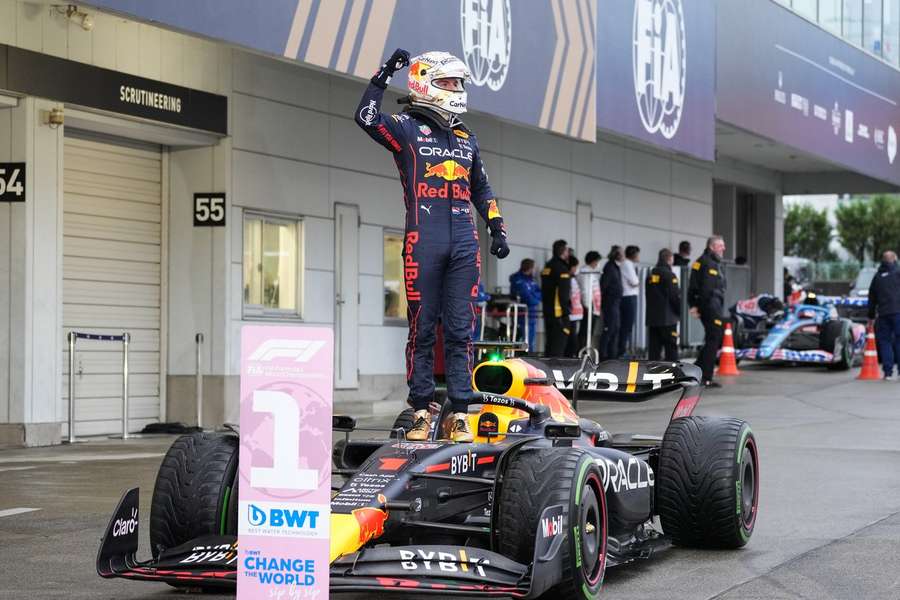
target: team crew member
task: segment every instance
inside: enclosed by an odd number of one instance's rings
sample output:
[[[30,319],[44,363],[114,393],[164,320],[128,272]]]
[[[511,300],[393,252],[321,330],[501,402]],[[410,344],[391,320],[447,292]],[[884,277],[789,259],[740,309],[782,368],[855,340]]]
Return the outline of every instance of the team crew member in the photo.
[[[657,265],[648,273],[646,281],[646,324],[648,328],[648,356],[650,360],[659,360],[664,348],[666,361],[678,361],[678,338],[677,325],[680,319],[681,303],[678,281],[672,270],[673,253],[665,247],[659,253]]]
[[[577,257],[570,253],[569,259],[570,287],[570,306],[571,312],[570,316],[571,330],[567,341],[565,353],[565,357],[577,357],[579,350],[579,329],[584,326],[583,318],[585,313],[582,296],[583,293],[578,281],[577,274],[579,262]]]
[[[568,263],[569,251],[566,240],[557,240],[552,247],[553,257],[546,264],[541,273],[541,282],[546,341],[545,346],[545,355],[557,357],[564,356],[568,338],[573,330],[570,320],[571,310],[571,277]]]
[[[541,290],[534,278],[535,260],[525,257],[520,264],[520,270],[510,276],[510,293],[522,303],[526,304],[528,311],[528,349],[531,353],[536,351],[535,340],[538,314],[541,303]]]
[[[601,257],[598,251],[591,250],[585,256],[585,264],[579,272],[577,279],[582,291],[582,301],[587,313],[579,331],[579,348],[584,348],[588,346],[587,333],[588,335],[587,319],[591,318],[591,337],[598,338],[601,330],[601,301],[600,278],[597,272]],[[596,347],[595,340],[591,338],[590,345],[592,349]]]
[[[618,263],[623,259],[621,246],[613,245],[608,255],[608,260],[603,268],[600,283],[602,299],[602,306],[603,330],[600,340],[599,353],[600,359],[613,359],[618,357],[618,340],[620,324],[620,309],[623,291],[622,280]]]
[[[355,121],[370,137],[394,154],[404,192],[406,223],[404,247],[404,275],[408,306],[409,333],[406,354],[410,404],[415,410],[415,421],[406,438],[413,440],[426,440],[432,423],[428,408],[434,397],[433,350],[437,320],[442,320],[448,394],[454,411],[442,425],[443,434],[455,441],[471,441],[473,437],[467,425],[467,408],[472,396],[471,379],[473,364],[472,332],[480,271],[478,234],[472,207],[489,226],[492,238],[491,253],[503,259],[509,252],[504,224],[486,174],[475,135],[458,118],[468,108],[465,84],[470,72],[461,60],[445,52],[428,52],[413,59],[408,75],[409,107],[400,114],[385,115],[380,111],[384,91],[393,73],[410,64],[409,53],[398,48],[371,80],[356,110]]]
[[[892,381],[896,378],[893,373],[895,365],[900,369],[900,270],[897,265],[897,255],[891,251],[885,251],[882,257],[882,262],[870,285],[868,297],[868,316],[870,321],[877,318],[875,325],[878,353],[882,366],[885,380]]]
[[[724,320],[726,319],[724,311],[726,280],[721,262],[726,246],[722,236],[714,235],[708,239],[705,251],[692,265],[688,296],[691,314],[701,320],[705,332],[704,343],[699,353],[697,364],[702,369],[704,385],[708,387],[721,387],[712,380],[718,352],[724,336]]]
[[[623,290],[620,308],[620,325],[616,358],[624,357],[631,343],[637,314],[637,304],[640,286],[640,282],[637,272],[637,264],[639,260],[640,248],[631,244],[625,248],[625,258],[618,263],[620,268]]]

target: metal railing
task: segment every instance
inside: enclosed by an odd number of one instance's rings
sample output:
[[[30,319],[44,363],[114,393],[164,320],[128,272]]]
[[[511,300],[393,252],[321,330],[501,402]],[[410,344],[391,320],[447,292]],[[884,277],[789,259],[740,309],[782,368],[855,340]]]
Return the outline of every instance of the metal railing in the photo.
[[[202,357],[202,348],[204,341],[204,334],[199,332],[195,334],[196,352],[195,388],[196,394],[196,413],[197,427],[202,429],[202,414],[203,392]]]
[[[122,387],[122,439],[128,439],[129,385],[129,353],[130,333],[126,332],[120,335],[112,335],[94,334],[71,331],[68,334],[69,358],[69,367],[68,390],[69,397],[68,418],[68,443],[75,443],[76,439],[74,430],[75,426],[75,367],[76,343],[78,339],[107,342],[122,342],[122,374],[123,378]]]

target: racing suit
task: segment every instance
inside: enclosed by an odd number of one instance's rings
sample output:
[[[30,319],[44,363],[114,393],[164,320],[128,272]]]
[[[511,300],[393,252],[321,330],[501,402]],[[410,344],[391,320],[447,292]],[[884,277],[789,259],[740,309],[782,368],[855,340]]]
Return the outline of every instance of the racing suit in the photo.
[[[461,123],[449,127],[435,112],[415,106],[402,113],[386,115],[381,112],[384,84],[379,84],[376,76],[364,92],[355,115],[356,122],[367,134],[393,154],[403,187],[406,216],[403,256],[409,327],[406,357],[409,403],[416,410],[427,409],[434,396],[433,351],[437,321],[442,320],[448,396],[455,412],[465,412],[472,395],[471,380],[474,357],[472,339],[481,262],[478,231],[473,213],[473,207],[489,225],[492,236],[505,235],[505,229],[481,159],[475,135]]]
[[[693,263],[689,285],[688,299],[690,307],[698,309],[704,329],[704,344],[700,349],[696,363],[702,369],[704,382],[712,381],[717,358],[724,336],[724,320],[727,318],[724,313],[726,282],[724,271],[719,258],[708,248],[699,259]]]

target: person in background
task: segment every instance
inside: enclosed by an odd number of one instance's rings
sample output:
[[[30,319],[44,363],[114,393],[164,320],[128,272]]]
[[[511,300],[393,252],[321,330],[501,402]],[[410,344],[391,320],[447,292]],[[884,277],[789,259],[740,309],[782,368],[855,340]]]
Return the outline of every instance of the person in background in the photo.
[[[570,299],[571,277],[568,264],[569,250],[566,240],[557,240],[552,247],[553,256],[545,265],[541,273],[541,290],[546,339],[545,348],[545,355],[560,357],[564,355],[568,338],[572,330],[569,318],[571,311]]]
[[[614,244],[608,255],[608,261],[604,266],[600,281],[602,300],[601,306],[603,321],[603,326],[599,348],[600,359],[607,359],[616,358],[617,354],[620,318],[620,309],[623,290],[619,264],[623,257],[621,247]]]
[[[882,254],[882,262],[870,285],[868,297],[868,316],[871,323],[874,319],[878,354],[882,365],[885,381],[895,381],[894,369],[895,365],[900,369],[900,269],[898,269],[896,252],[887,251]]]
[[[717,234],[709,238],[704,253],[692,264],[688,295],[691,315],[700,319],[704,328],[704,344],[700,349],[696,364],[701,367],[703,383],[706,387],[722,387],[719,383],[712,381],[718,353],[724,337],[725,301],[726,279],[721,263],[726,247],[723,238]]]
[[[678,333],[677,329],[681,312],[681,300],[678,281],[672,269],[674,256],[669,249],[665,248],[659,252],[657,265],[648,273],[646,281],[646,324],[648,328],[648,360],[660,360],[661,350],[665,350],[665,361],[678,361]]]
[[[789,300],[794,291],[796,280],[790,273],[787,267],[783,267],[783,299],[786,304]]]
[[[492,296],[486,292],[483,283],[479,280],[477,287],[477,295],[474,299],[475,307],[475,314],[476,318],[473,322],[472,339],[481,341],[481,328],[484,317],[484,311],[486,308],[486,303],[491,302]]]
[[[585,256],[585,263],[578,274],[578,282],[582,292],[582,302],[591,321],[591,333],[593,339],[599,337],[601,330],[601,302],[600,275],[597,273],[601,257],[598,251],[591,250]],[[586,316],[581,325],[579,333],[579,348],[587,347],[588,343],[587,337],[588,329]],[[595,348],[597,347],[596,341],[592,339],[590,345]]]
[[[692,248],[690,242],[686,240],[682,240],[679,244],[678,254],[674,256],[674,266],[680,267],[683,266],[687,266],[691,264],[691,256]]]
[[[535,260],[525,257],[520,264],[520,269],[509,277],[511,295],[517,298],[520,303],[524,303],[528,309],[528,335],[527,340],[529,352],[536,352],[535,343],[537,320],[541,298],[541,290],[534,277]]]
[[[620,311],[620,327],[616,357],[620,358],[624,356],[632,338],[636,318],[638,298],[640,287],[640,282],[637,272],[637,263],[640,257],[640,248],[630,244],[625,250],[625,259],[620,262],[620,267],[623,289]]]
[[[584,308],[581,289],[576,275],[578,270],[579,260],[574,255],[570,255],[569,262],[571,280],[570,293],[570,300],[571,311],[570,315],[571,331],[567,340],[565,354],[566,357],[577,357],[579,349],[578,344],[579,337],[578,332],[580,327],[583,327]]]

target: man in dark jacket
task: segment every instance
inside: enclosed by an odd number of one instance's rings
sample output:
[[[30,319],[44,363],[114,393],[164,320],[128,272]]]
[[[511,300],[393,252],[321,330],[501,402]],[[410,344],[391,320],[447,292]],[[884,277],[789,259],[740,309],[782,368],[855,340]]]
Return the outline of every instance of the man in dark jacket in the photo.
[[[491,253],[503,258],[509,254],[505,227],[490,186],[475,134],[458,118],[467,108],[465,85],[470,73],[464,62],[445,52],[428,52],[410,60],[409,53],[399,48],[370,80],[355,113],[356,123],[374,140],[393,154],[404,190],[406,230],[404,240],[404,277],[408,306],[407,379],[409,386],[408,402],[416,411],[414,424],[406,437],[411,440],[426,440],[432,424],[428,405],[434,400],[433,351],[437,321],[442,321],[448,397],[454,410],[441,425],[444,435],[459,443],[474,439],[468,427],[467,408],[472,396],[474,306],[481,262],[475,212],[487,223],[492,238]],[[393,74],[408,65],[409,108],[400,114],[385,114],[380,110],[384,93]]]
[[[598,351],[600,359],[613,359],[618,357],[618,340],[620,332],[620,316],[623,293],[623,286],[618,261],[623,260],[623,254],[620,246],[614,245],[610,251],[607,262],[603,268],[600,282],[602,302],[601,307],[603,322],[603,328]]]
[[[571,278],[568,260],[569,250],[566,240],[557,240],[552,247],[553,256],[546,264],[541,273],[541,290],[546,339],[545,346],[545,356],[564,357],[567,341],[572,332],[572,327],[569,317],[571,313]]]
[[[870,285],[868,297],[868,315],[870,322],[875,318],[876,341],[878,349],[878,355],[881,361],[885,380],[890,381],[895,380],[894,370],[895,364],[900,369],[900,270],[897,265],[897,254],[887,250],[883,255],[881,264]]]
[[[708,239],[705,251],[692,265],[688,296],[691,314],[701,320],[705,331],[704,344],[700,350],[696,364],[702,369],[704,385],[708,387],[721,387],[713,379],[717,357],[724,335],[726,278],[723,267],[721,263],[726,246],[722,237],[717,234]]]
[[[541,290],[534,278],[535,261],[529,258],[524,258],[520,264],[520,269],[509,277],[511,295],[527,306],[528,312],[527,320],[528,324],[528,352],[536,352],[535,342],[537,318],[542,299]]]
[[[682,240],[679,245],[679,250],[678,254],[674,256],[674,266],[687,266],[691,263],[690,258],[692,248],[690,242],[686,240]]]
[[[650,360],[660,360],[661,350],[665,349],[665,361],[678,361],[678,333],[677,328],[681,312],[681,301],[678,280],[672,271],[673,255],[669,249],[665,248],[660,251],[657,264],[648,274],[646,282],[646,324],[648,328],[648,352]]]

